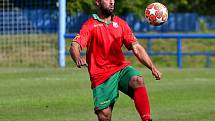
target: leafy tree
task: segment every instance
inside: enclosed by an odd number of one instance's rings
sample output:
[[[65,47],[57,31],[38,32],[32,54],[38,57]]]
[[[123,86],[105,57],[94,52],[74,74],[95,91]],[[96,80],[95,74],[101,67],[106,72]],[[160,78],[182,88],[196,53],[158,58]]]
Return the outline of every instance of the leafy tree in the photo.
[[[73,15],[79,12],[91,13],[95,13],[96,9],[95,2],[95,0],[67,0],[67,11],[69,11],[69,13]]]
[[[118,15],[124,15],[129,12],[133,12],[134,13],[138,16],[140,17],[143,16],[144,12],[144,9],[142,9],[147,7],[145,6],[154,1],[152,0],[135,0],[135,2],[131,2],[131,0],[116,0],[116,8],[115,13]],[[95,13],[96,11],[96,9],[95,0],[67,0],[67,9],[69,12],[69,13],[74,15],[75,14],[79,12],[91,13]]]
[[[200,15],[215,15],[215,1],[209,0],[167,0],[165,1],[169,11],[172,12],[191,12],[198,13]]]
[[[138,17],[143,17],[145,9],[147,5],[153,2],[158,2],[162,3],[167,6],[169,12],[194,12],[203,15],[215,15],[215,1],[211,0],[115,0],[116,2],[116,9],[115,13],[118,15],[123,15],[129,12],[135,13]],[[79,12],[91,13],[95,13],[96,11],[95,0],[67,0],[67,8],[69,12],[70,13],[74,15],[75,14]]]

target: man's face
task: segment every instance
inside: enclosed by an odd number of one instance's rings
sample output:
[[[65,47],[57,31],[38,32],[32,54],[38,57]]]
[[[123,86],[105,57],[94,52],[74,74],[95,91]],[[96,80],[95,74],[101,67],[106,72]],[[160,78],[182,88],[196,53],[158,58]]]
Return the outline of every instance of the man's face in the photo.
[[[96,0],[96,3],[99,8],[101,11],[103,15],[107,16],[107,17],[112,15],[114,11],[114,6],[115,0]]]

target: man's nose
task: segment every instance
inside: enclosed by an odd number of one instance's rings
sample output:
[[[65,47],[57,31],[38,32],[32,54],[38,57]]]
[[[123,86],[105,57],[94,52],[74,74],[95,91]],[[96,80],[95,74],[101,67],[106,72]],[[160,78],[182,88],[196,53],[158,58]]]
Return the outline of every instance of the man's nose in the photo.
[[[115,0],[110,0],[110,3],[112,6],[115,2]]]

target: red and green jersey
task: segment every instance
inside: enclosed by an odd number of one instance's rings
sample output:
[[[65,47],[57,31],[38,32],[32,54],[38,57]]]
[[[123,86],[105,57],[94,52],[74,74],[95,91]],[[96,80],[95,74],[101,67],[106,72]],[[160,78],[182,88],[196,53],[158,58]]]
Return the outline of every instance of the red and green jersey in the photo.
[[[129,50],[130,50],[133,43],[137,41],[130,28],[126,22],[120,18],[116,16],[113,17],[111,22],[106,23],[102,20],[95,14],[93,14],[93,17],[86,21],[83,25],[81,29],[79,34],[77,34],[77,35],[73,41],[75,41],[80,44],[81,48],[87,48],[86,56],[86,60],[88,64],[88,69],[93,88],[101,84],[106,81],[109,77],[118,71],[129,65],[130,65],[130,63],[126,61],[124,55],[122,51],[122,47],[123,45]]]

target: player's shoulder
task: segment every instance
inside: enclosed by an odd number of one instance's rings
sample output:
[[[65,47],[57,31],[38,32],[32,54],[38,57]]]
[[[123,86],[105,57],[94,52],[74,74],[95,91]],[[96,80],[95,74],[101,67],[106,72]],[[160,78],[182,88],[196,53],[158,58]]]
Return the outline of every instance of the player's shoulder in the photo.
[[[89,19],[85,21],[82,25],[82,29],[92,30],[93,29],[94,21],[94,20],[91,16]]]
[[[127,23],[125,20],[118,16],[114,16],[114,20],[121,24],[122,25],[126,25]]]
[[[93,17],[91,17],[82,24],[85,25],[89,26],[93,24],[94,22],[94,21]]]
[[[114,18],[114,19],[118,21],[125,22],[125,20],[120,17],[115,15]]]

